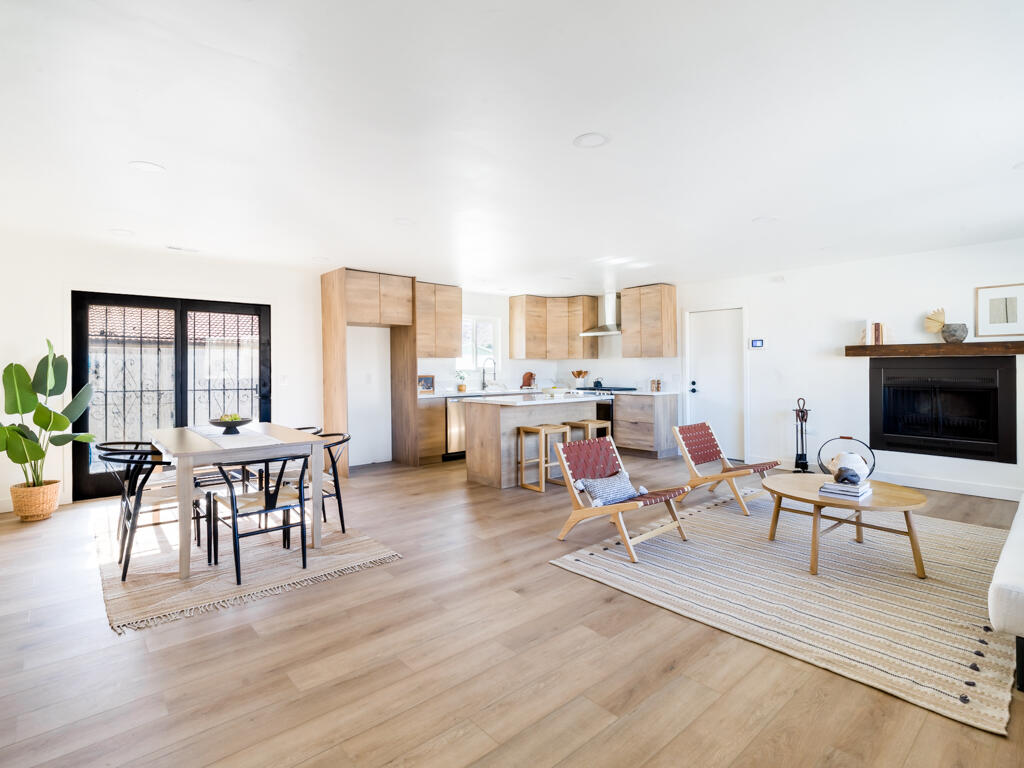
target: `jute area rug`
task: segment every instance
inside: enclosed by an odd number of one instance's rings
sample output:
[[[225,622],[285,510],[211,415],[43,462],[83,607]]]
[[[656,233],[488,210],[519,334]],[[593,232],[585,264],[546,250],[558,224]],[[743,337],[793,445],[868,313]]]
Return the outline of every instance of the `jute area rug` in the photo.
[[[222,525],[219,540],[219,565],[207,565],[205,524],[202,524],[202,549],[192,542],[191,575],[186,581],[178,578],[177,523],[137,529],[127,581],[121,583],[116,536],[118,511],[116,502],[98,504],[92,516],[105,605],[110,627],[120,634],[127,628],[138,629],[270,596],[397,560],[401,555],[382,544],[350,529],[343,536],[336,511],[328,505],[328,522],[323,524],[323,548],[307,550],[307,569],[302,568],[297,528],[292,531],[292,549],[282,549],[280,532],[241,539],[242,584],[236,586],[230,530]],[[174,519],[176,509],[164,513],[164,519]],[[252,527],[256,519],[250,518],[245,524]],[[307,544],[312,535],[307,527]]]
[[[631,563],[616,537],[550,561],[558,566],[696,620],[863,683],[950,718],[996,734],[1006,735],[1014,664],[1014,638],[989,629],[987,589],[1006,534],[1003,530],[919,516],[915,518],[928,579],[916,579],[908,538],[866,529],[864,544],[855,544],[853,526],[844,526],[821,538],[818,576],[808,574],[811,518],[782,512],[775,542],[767,541],[772,501],[765,493],[748,501],[750,517],[743,516],[734,500],[717,500],[681,510],[686,543],[676,534],[660,535],[637,546],[638,564]],[[903,527],[902,514],[865,513],[864,521]],[[586,522],[576,529],[578,536],[586,530]]]

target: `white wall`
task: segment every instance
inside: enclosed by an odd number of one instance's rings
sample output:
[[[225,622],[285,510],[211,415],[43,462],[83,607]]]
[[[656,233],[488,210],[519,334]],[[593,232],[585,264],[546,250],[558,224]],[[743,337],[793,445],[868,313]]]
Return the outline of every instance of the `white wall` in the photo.
[[[748,364],[750,421],[747,460],[779,458],[791,464],[793,457],[793,410],[797,396],[805,396],[810,412],[808,450],[812,461],[824,439],[848,433],[866,440],[869,433],[868,358],[845,358],[843,346],[858,343],[865,320],[886,322],[891,342],[911,343],[940,341],[922,329],[923,316],[935,307],[945,307],[948,322],[967,322],[973,342],[975,286],[1024,282],[1024,239],[896,257],[886,257],[838,265],[679,285],[680,312],[743,306],[749,337],[765,339],[763,349],[745,349]],[[891,452],[879,453],[878,477],[921,487],[1013,499],[1024,494],[1024,386],[1023,357],[1017,357],[1018,465]]]
[[[271,305],[272,361],[272,416],[279,423],[301,425],[322,423],[320,299],[318,271],[302,268],[241,264],[164,250],[147,250],[94,243],[62,241],[0,233],[0,269],[3,276],[4,299],[0,304],[0,366],[18,360],[31,370],[45,351],[45,338],[51,338],[58,352],[70,356],[70,291],[80,290],[259,303]],[[63,479],[62,503],[71,500],[71,451],[67,448],[52,448],[46,464],[46,477]],[[24,481],[20,471],[4,457],[0,457],[0,511],[10,510],[9,485]]]
[[[390,328],[348,326],[347,331],[347,376],[349,405],[348,412],[348,432],[359,437],[349,443],[349,464],[353,466],[392,461],[391,419]]]

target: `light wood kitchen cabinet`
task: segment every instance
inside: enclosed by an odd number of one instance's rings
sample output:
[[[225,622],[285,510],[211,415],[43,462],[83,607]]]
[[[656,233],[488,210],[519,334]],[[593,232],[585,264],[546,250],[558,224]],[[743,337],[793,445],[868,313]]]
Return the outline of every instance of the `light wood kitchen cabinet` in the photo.
[[[569,358],[569,298],[546,298],[546,358],[557,360]]]
[[[380,302],[380,324],[389,326],[413,324],[413,278],[387,274],[381,274],[379,290]]]
[[[582,337],[578,335],[583,331],[596,326],[598,322],[598,300],[596,296],[573,296],[568,298],[568,351],[567,358],[572,359],[594,359],[598,357],[598,337]]]
[[[665,283],[623,289],[621,293],[622,357],[677,357],[676,288]]]
[[[547,300],[543,297],[527,295],[509,297],[509,359],[547,359]]]
[[[421,282],[417,281],[415,285],[416,303],[415,311],[416,325],[417,356],[421,358],[457,358],[461,353],[462,299],[461,287]]]
[[[435,287],[435,357],[442,358],[456,358],[461,355],[462,337],[462,292],[460,287],[438,284]]]
[[[613,434],[616,445],[621,449],[658,458],[677,455],[678,451],[672,431],[678,418],[679,395],[664,393],[653,394],[630,393],[616,393],[613,407]]]
[[[621,352],[623,357],[630,358],[641,357],[642,349],[641,318],[641,289],[637,287],[623,289],[620,294],[621,334]]]
[[[413,324],[412,310],[413,302],[413,279],[409,277],[347,269],[345,281],[346,318],[349,325],[380,326],[408,326]]]
[[[422,398],[417,401],[417,429],[418,457],[421,463],[428,463],[432,461],[440,461],[442,456],[445,452],[446,438],[446,400],[443,396],[436,398]]]
[[[416,351],[418,358],[435,358],[436,318],[435,304],[436,300],[435,284],[416,281],[415,286]]]
[[[347,322],[351,325],[380,325],[380,274],[373,272],[367,272],[356,270],[347,270],[345,284],[347,312]]]

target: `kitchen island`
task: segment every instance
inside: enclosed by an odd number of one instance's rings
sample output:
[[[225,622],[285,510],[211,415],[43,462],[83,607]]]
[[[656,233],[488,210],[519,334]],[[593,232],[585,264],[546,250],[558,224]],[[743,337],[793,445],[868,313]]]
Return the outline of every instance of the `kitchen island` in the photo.
[[[567,394],[554,397],[543,395],[530,395],[474,398],[466,401],[466,463],[468,480],[497,488],[508,488],[518,485],[517,445],[518,441],[518,427],[545,424],[553,424],[596,418],[597,403],[612,401],[611,395],[575,395]],[[531,457],[536,457],[535,438],[529,441]]]

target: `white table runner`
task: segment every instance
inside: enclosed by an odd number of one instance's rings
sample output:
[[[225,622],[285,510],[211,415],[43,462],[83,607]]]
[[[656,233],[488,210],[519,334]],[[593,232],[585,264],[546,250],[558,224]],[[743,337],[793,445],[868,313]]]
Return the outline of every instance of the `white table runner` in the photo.
[[[188,429],[208,439],[222,449],[232,449],[279,444],[280,440],[265,434],[248,430],[244,426],[239,428],[239,435],[225,435],[222,428],[211,426],[192,426]]]

